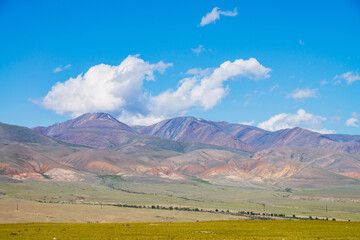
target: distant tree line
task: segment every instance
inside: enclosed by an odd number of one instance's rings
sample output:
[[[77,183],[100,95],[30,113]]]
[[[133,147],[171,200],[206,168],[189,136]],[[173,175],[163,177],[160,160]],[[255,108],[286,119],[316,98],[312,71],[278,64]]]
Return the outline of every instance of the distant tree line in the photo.
[[[321,218],[309,216],[308,218],[304,217],[298,217],[294,214],[295,215],[287,215],[279,213],[262,213],[251,211],[236,211],[224,210],[214,209],[216,210],[209,209],[186,207],[171,206],[151,205],[141,205],[113,203],[88,202],[83,202],[79,204],[96,205],[106,205],[120,207],[128,208],[149,209],[167,210],[186,211],[201,212],[214,213],[248,217],[254,219],[264,219],[264,220],[276,218],[290,219],[309,220],[330,220],[327,218]],[[47,201],[43,200],[37,200],[38,202],[43,203],[51,203],[74,204],[78,204],[74,202],[56,201],[51,200]],[[336,221],[336,219],[332,217],[331,221]]]

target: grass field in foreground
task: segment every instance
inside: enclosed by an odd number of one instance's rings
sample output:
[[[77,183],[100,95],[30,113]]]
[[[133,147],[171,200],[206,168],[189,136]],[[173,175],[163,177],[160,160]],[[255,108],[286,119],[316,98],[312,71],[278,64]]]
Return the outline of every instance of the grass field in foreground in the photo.
[[[58,240],[63,239],[328,239],[360,239],[360,222],[354,222],[309,221],[276,221],[254,220],[240,220],[238,221],[219,221],[205,222],[183,223],[133,223],[129,224],[111,223],[97,224],[93,223],[83,224],[63,224],[47,223],[25,224],[0,224],[0,239],[54,239]]]

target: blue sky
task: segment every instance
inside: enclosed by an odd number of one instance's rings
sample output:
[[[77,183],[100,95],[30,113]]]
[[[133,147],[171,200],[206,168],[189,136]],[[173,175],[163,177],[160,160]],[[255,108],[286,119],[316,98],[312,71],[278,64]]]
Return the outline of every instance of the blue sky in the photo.
[[[0,109],[0,122],[32,127],[64,121],[85,112],[94,111],[105,111],[130,124],[142,124],[180,115],[188,115],[211,120],[223,120],[234,123],[245,122],[271,130],[299,126],[322,132],[360,134],[360,2],[354,0],[334,1],[107,1],[4,1],[0,2]],[[133,69],[126,75],[122,74],[126,64]],[[207,22],[200,25],[204,16],[212,12],[216,14],[208,15]],[[188,70],[197,68],[197,74],[187,74]],[[217,13],[221,18],[213,20]],[[91,67],[91,73],[85,75]],[[186,84],[191,86],[184,90]],[[69,82],[70,78],[78,79]],[[256,59],[255,63],[248,59]]]

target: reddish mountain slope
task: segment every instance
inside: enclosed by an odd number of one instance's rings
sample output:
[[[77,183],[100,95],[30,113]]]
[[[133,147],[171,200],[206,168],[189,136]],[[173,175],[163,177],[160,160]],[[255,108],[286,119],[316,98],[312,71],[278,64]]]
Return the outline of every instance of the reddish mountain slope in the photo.
[[[348,184],[356,184],[360,181],[338,175],[337,169],[332,168],[322,169],[321,165],[317,165],[310,162],[301,161],[297,158],[281,158],[273,155],[259,159],[258,156],[251,158],[234,153],[226,151],[210,149],[202,149],[178,156],[169,158],[161,162],[159,166],[165,166],[175,171],[186,175],[195,176],[198,178],[207,180],[211,182],[225,184],[257,185],[278,184],[285,186],[297,186],[316,187],[325,186],[330,183],[335,185]],[[348,154],[346,161],[353,162],[354,155]],[[354,165],[348,165],[353,170],[359,168]]]
[[[30,129],[8,125],[1,125],[0,144],[0,174],[8,176],[13,179],[22,180],[63,181],[89,181],[98,175],[124,175],[130,177],[141,177],[146,180],[156,177],[170,181],[196,178],[203,179],[216,183],[242,185],[259,185],[264,186],[270,184],[285,185],[289,182],[291,186],[324,186],[329,183],[337,185],[350,184],[358,184],[359,164],[359,159],[357,155],[321,149],[285,148],[278,151],[274,150],[265,150],[256,154],[252,157],[238,150],[200,149],[186,153],[158,149],[157,145],[171,144],[170,148],[186,149],[187,143],[180,143],[152,136],[135,136],[141,138],[145,138],[149,141],[139,142],[135,140],[131,143],[122,145],[122,149],[128,153],[123,153],[106,149],[91,149],[84,147],[72,145],[42,135]]]
[[[316,168],[327,170],[331,172],[339,174],[356,178],[360,178],[360,156],[356,154],[349,154],[349,153],[326,149],[301,148],[293,147],[283,147],[281,148],[265,150],[256,153],[252,158],[261,161],[266,161],[274,163],[280,161],[296,161],[304,163]]]

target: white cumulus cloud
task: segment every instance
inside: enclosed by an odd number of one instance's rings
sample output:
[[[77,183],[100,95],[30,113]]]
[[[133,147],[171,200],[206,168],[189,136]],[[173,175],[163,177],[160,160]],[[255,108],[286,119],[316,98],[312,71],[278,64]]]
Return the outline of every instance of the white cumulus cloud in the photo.
[[[59,82],[54,85],[51,90],[42,100],[41,104],[44,108],[52,110],[59,114],[69,114],[74,117],[87,112],[104,111],[115,111],[125,107],[135,106],[140,102],[143,97],[143,80],[154,80],[154,71],[163,72],[170,64],[166,64],[161,61],[155,64],[151,64],[135,56],[128,56],[120,65],[116,66],[101,64],[91,67],[85,74],[81,74],[64,82]]]
[[[318,89],[311,89],[309,88],[301,89],[298,88],[291,93],[287,95],[287,98],[292,98],[296,100],[301,99],[311,98],[315,98],[317,97]]]
[[[203,16],[201,21],[200,26],[203,26],[202,27],[211,23],[214,23],[217,22],[215,21],[220,19],[220,15],[229,16],[237,16],[237,10],[235,7],[234,11],[221,11],[219,7],[214,7],[210,13],[208,13],[204,16]]]
[[[235,77],[245,77],[250,79],[257,80],[270,77],[269,76],[270,69],[263,66],[254,58],[250,58],[249,60],[238,59],[233,62],[227,61],[220,65],[220,67],[214,69],[205,76],[204,73],[180,80],[177,90],[170,89],[154,97],[150,97],[150,106],[151,112],[157,115],[160,115],[165,112],[169,116],[179,115],[183,114],[193,107],[200,107],[207,110],[213,107],[226,96],[228,89],[224,86],[224,82]]]
[[[153,80],[155,71],[163,72],[170,64],[160,62],[153,64],[148,63],[136,56],[128,56],[120,65],[116,66],[101,64],[92,67],[85,73],[64,82],[56,83],[40,103],[44,108],[52,110],[59,114],[67,114],[74,117],[87,112],[110,112],[117,113],[120,120],[132,125],[148,125],[162,120],[166,118],[182,115],[195,107],[207,110],[219,103],[228,93],[228,87],[224,85],[225,81],[243,77],[254,80],[268,78],[271,70],[261,65],[254,57],[247,60],[239,59],[232,62],[226,61],[217,68],[197,69],[191,69],[186,73],[190,76],[179,81],[177,88],[166,90],[154,96],[143,88],[143,81],[148,80]]]
[[[327,118],[309,113],[302,109],[299,109],[295,114],[287,113],[282,113],[274,116],[269,119],[268,120],[258,124],[258,127],[266,130],[273,131],[290,128],[299,127],[305,128],[313,131],[325,134],[335,133],[335,130],[328,130],[323,127],[323,123],[327,120]]]

